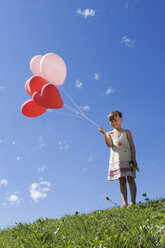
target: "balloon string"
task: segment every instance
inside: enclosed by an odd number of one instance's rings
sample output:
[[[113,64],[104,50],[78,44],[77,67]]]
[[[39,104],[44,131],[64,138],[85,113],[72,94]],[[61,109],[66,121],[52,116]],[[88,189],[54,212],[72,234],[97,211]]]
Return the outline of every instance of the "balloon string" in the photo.
[[[75,110],[71,107],[65,104],[63,105],[71,109],[73,109],[71,110],[78,114],[82,116],[92,123],[97,127],[99,127],[99,125],[97,124],[92,120],[85,115],[80,108],[75,102],[71,96],[66,92],[67,91],[61,88],[63,87],[60,87],[62,90],[66,95],[72,102],[77,108],[80,112],[79,114],[79,112]]]
[[[55,112],[59,114],[73,117],[82,118],[84,117],[79,115],[74,115],[66,113],[55,111]]]
[[[75,110],[71,107],[65,104],[63,105],[69,108],[69,109],[75,112],[75,113],[80,115],[80,116],[85,118],[98,127],[99,127],[95,122],[90,119],[84,114],[83,115],[79,112]]]
[[[71,107],[65,104],[63,105],[68,108],[70,110],[77,114],[81,115],[82,117],[82,114]]]
[[[65,90],[61,87],[62,90],[66,95],[72,102],[77,108],[80,112],[83,116],[84,114],[80,108],[75,102],[71,96],[65,91],[67,90]]]
[[[84,116],[85,118],[92,123],[97,127],[98,127],[100,126],[86,116],[85,114]]]

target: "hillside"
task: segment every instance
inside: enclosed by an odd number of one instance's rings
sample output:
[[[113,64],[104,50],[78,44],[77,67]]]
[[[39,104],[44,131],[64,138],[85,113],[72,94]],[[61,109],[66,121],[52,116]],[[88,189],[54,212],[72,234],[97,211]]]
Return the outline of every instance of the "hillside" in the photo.
[[[149,201],[146,203],[139,203],[134,206],[127,208],[116,207],[111,209],[102,210],[98,210],[88,214],[80,214],[77,212],[71,216],[66,215],[60,219],[44,219],[40,218],[33,223],[28,224],[18,223],[12,228],[4,229],[0,231],[0,248],[31,248],[35,247],[39,248],[68,247],[96,247],[101,248],[105,247],[124,248],[132,248],[139,247],[150,248],[157,247],[161,248],[165,247],[165,198],[153,201]]]

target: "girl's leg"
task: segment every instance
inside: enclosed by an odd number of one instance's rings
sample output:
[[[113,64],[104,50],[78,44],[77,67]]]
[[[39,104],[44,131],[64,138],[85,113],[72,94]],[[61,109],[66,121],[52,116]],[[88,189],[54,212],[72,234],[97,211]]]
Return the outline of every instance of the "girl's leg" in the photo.
[[[127,178],[129,185],[131,197],[131,201],[130,205],[137,203],[136,202],[136,193],[137,189],[136,191],[136,186],[134,178],[135,177],[127,176]]]
[[[125,177],[121,177],[119,178],[120,186],[120,190],[122,198],[123,204],[125,206],[127,206],[128,205],[127,200],[127,191],[126,182],[126,178]]]

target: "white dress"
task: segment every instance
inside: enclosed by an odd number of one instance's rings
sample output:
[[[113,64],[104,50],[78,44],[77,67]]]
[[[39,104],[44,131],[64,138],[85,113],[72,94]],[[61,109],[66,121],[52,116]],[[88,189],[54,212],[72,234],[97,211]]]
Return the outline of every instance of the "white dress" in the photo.
[[[131,153],[128,140],[127,137],[126,130],[124,130],[120,132],[116,130],[112,130],[114,131],[107,132],[110,134],[113,141],[113,147],[111,147],[110,152],[109,166],[108,175],[108,180],[112,181],[116,180],[121,177],[132,176],[132,177],[136,177],[135,173],[131,167],[129,165],[129,161],[131,161]]]

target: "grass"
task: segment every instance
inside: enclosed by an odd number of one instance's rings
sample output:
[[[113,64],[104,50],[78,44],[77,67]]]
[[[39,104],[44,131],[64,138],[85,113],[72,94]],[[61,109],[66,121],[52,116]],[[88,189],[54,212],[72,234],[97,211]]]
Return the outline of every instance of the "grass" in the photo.
[[[16,225],[11,228],[0,230],[0,248],[52,248],[56,247],[63,248],[82,247],[109,248],[151,248],[156,247],[161,248],[165,248],[165,199],[159,199],[154,201],[147,201],[147,203],[139,203],[129,208],[125,208],[115,207],[111,209],[102,210],[98,210],[88,214],[80,214],[76,211],[74,215],[66,215],[60,219],[45,219],[41,218],[32,223],[28,224],[16,223]]]

